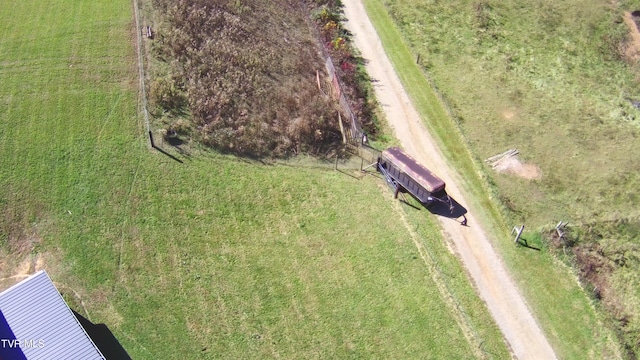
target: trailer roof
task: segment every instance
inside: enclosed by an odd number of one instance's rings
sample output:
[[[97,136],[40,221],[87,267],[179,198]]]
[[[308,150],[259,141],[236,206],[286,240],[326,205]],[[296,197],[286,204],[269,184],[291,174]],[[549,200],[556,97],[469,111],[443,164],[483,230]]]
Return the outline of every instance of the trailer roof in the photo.
[[[431,193],[437,193],[445,188],[445,182],[438,177],[429,170],[399,148],[397,147],[392,147],[382,151],[382,157],[393,163],[398,168],[417,182],[424,188]]]

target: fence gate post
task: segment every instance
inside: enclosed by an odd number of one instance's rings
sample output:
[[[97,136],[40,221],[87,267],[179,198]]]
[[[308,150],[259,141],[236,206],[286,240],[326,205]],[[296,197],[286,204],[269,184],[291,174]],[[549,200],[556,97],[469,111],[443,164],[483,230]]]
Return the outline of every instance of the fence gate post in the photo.
[[[338,111],[338,115],[339,125],[342,136],[343,144],[346,144],[346,138],[343,123],[341,117],[340,111]]]
[[[514,242],[516,243],[519,243],[519,240],[521,236],[524,229],[524,225],[523,225],[519,228],[519,230],[517,226],[514,227],[511,233],[512,235],[515,231],[516,235]]]
[[[565,235],[564,231],[564,227],[569,223],[567,222],[560,221],[556,226],[555,228],[558,235],[561,240],[564,240]]]

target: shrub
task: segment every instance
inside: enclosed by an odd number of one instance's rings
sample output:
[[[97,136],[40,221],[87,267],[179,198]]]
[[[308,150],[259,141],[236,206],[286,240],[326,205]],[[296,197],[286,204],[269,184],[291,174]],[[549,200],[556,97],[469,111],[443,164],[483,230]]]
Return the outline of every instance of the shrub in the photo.
[[[186,100],[183,93],[176,85],[173,79],[168,76],[163,77],[156,77],[151,83],[149,87],[150,99],[153,104],[159,106],[164,112],[177,112],[186,105]]]

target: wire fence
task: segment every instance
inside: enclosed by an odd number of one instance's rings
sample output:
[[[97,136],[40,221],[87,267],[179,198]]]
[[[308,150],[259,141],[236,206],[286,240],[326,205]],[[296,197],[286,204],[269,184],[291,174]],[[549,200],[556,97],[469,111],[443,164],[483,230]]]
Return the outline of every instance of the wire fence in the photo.
[[[147,99],[145,82],[144,63],[142,32],[142,28],[140,24],[139,4],[137,0],[133,0],[134,14],[137,34],[136,38],[138,58],[138,64],[140,83],[141,111],[143,114],[146,130],[150,141],[150,145],[154,147],[153,139],[150,125],[148,108],[147,107]]]
[[[340,107],[343,113],[347,116],[349,123],[347,138],[353,142],[362,142],[364,138],[364,133],[356,116],[342,90],[341,82],[337,73],[331,56],[325,54],[326,56],[325,66],[329,75],[334,93],[334,95],[338,98]]]

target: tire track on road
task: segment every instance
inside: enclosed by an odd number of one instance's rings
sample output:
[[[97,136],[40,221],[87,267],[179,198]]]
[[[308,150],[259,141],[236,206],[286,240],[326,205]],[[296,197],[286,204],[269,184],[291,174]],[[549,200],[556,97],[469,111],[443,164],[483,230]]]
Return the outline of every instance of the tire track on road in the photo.
[[[424,244],[422,237],[415,231],[407,219],[403,210],[398,201],[391,199],[394,211],[396,212],[407,230],[423,261],[428,270],[429,274],[441,297],[451,313],[466,339],[473,353],[477,359],[486,359],[487,357],[481,347],[483,342],[478,337],[472,325],[470,324],[463,311],[459,306],[458,302],[449,289],[431,254]]]

